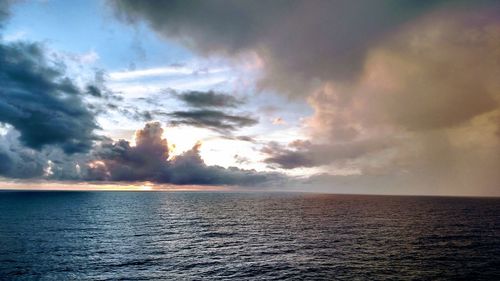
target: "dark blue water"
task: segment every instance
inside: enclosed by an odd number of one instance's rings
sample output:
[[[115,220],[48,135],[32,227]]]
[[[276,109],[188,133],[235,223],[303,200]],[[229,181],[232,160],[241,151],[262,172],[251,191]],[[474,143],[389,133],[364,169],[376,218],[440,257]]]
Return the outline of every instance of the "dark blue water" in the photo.
[[[0,192],[0,280],[191,280],[417,280],[500,280],[500,199],[419,197],[327,195],[270,193],[266,194],[246,193],[171,193],[149,192]]]

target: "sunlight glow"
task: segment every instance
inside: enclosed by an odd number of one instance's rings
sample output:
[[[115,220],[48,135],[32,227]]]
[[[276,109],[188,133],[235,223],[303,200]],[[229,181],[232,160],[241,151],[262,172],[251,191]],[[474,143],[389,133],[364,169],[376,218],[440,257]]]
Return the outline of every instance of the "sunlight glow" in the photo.
[[[162,184],[157,184],[150,182],[134,182],[130,183],[110,182],[97,183],[81,182],[65,182],[43,181],[2,181],[2,190],[12,190],[47,191],[226,191],[233,190],[235,187],[227,186],[184,185]]]

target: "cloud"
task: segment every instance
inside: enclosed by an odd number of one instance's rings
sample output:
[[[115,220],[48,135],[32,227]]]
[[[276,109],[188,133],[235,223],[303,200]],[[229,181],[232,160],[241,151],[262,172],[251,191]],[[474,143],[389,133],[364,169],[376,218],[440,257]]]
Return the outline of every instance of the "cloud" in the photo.
[[[14,1],[15,0],[3,0],[1,1],[0,2],[0,28],[3,27],[3,24],[10,15],[10,7]]]
[[[60,149],[56,147],[47,147],[40,151],[32,149],[23,145],[19,140],[20,133],[11,127],[6,129],[6,133],[0,137],[0,176],[9,178],[22,179],[42,178],[60,180],[77,180],[81,178],[78,170],[77,165],[83,165],[86,160],[86,154],[77,154],[67,155]]]
[[[499,50],[500,23],[493,15],[498,9],[472,11],[457,11],[451,15],[442,12],[430,15],[404,32],[396,34],[382,46],[372,49],[366,61],[363,73],[358,82],[347,85],[331,81],[318,88],[308,99],[316,114],[308,121],[314,136],[338,140],[354,139],[367,134],[415,132],[425,133],[437,130],[449,130],[466,126],[477,117],[498,112],[500,97],[499,92],[500,84],[497,78],[500,73],[500,69],[495,62],[499,60]]]
[[[103,144],[95,151],[93,160],[88,163],[86,180],[111,181],[149,181],[157,183],[188,184],[215,185],[236,185],[253,186],[273,183],[278,180],[284,180],[284,176],[274,173],[259,172],[252,170],[245,170],[233,167],[227,169],[219,166],[209,166],[205,164],[199,153],[200,143],[196,144],[192,149],[174,157],[170,157],[167,140],[162,137],[163,131],[159,122],[145,124],[145,128],[136,132],[136,145],[132,146],[128,141],[122,140],[116,142]]]
[[[176,157],[170,156],[167,140],[162,137],[163,131],[159,123],[149,123],[141,130],[137,131],[134,145],[124,139],[114,142],[104,137],[97,136],[94,132],[98,127],[95,120],[96,114],[110,108],[136,119],[150,120],[154,114],[166,115],[164,112],[148,112],[135,107],[120,108],[115,102],[120,100],[106,87],[103,71],[97,71],[93,82],[81,89],[76,81],[68,77],[63,63],[48,57],[40,44],[25,42],[0,42],[0,96],[0,125],[7,124],[0,137],[0,176],[19,179],[33,179],[95,181],[149,181],[157,183],[255,186],[285,179],[281,174],[206,165],[199,153],[200,144]],[[189,124],[224,131],[235,130],[240,127],[254,125],[258,120],[244,116],[238,116],[215,110],[200,109],[189,111],[177,111],[169,114],[176,117],[177,124]],[[222,93],[208,92],[202,97],[200,92],[190,92],[183,95],[183,100],[195,108],[214,107],[234,107],[240,104],[240,100]],[[181,66],[169,69],[158,69],[120,73],[112,73],[111,78],[119,80],[167,74],[171,71],[182,72]],[[8,3],[3,0],[0,4],[0,21],[7,17]],[[81,60],[95,61],[97,55],[90,53]]]
[[[270,143],[261,150],[269,156],[263,162],[286,169],[291,169],[301,167],[312,167],[326,165],[347,160],[352,160],[371,154],[369,153],[380,152],[391,147],[393,141],[386,139],[370,139],[342,143],[322,144],[314,144],[309,141],[304,141],[298,140],[289,144],[289,148],[285,148],[275,143]]]
[[[233,157],[236,163],[241,164],[247,164],[251,163],[250,159],[246,157],[236,154]]]
[[[25,148],[16,141],[18,136],[10,130],[9,132],[0,139],[0,175],[5,177],[14,178],[28,178],[39,177],[43,175],[47,159],[40,158],[35,151]]]
[[[227,134],[243,127],[252,126],[258,123],[258,119],[253,118],[246,114],[226,112],[225,110],[231,108],[235,108],[243,104],[243,100],[235,96],[224,93],[212,91],[194,91],[192,90],[180,93],[170,90],[175,97],[193,109],[181,111],[176,111],[169,113],[161,113],[158,115],[165,115],[171,118],[169,122],[172,126],[187,125],[202,128],[206,128],[223,133],[230,138]]]
[[[346,176],[327,173],[310,177],[302,183],[296,182],[291,184],[298,184],[299,188],[303,189],[308,187],[318,191],[332,191],[344,193],[406,194],[448,195],[499,196],[498,184],[500,180],[497,167],[500,162],[500,149],[484,147],[456,147],[445,134],[440,133],[416,137],[412,137],[408,142],[402,143],[391,149],[389,154],[374,160],[360,162],[361,172]]]
[[[435,21],[423,24],[408,35],[395,38],[395,42],[382,49],[374,50],[366,66],[366,75],[372,75],[371,79],[386,81],[385,85],[367,81],[361,87],[367,92],[366,102],[370,102],[379,115],[373,117],[383,121],[390,122],[412,131],[420,131],[449,128],[461,125],[475,117],[499,108],[499,92],[500,84],[497,78],[500,73],[500,67],[495,63],[500,57],[497,51],[500,46],[498,39],[500,35],[500,22],[473,23],[474,16],[461,23],[450,23]]]
[[[176,39],[187,46],[203,54],[221,54],[233,56],[249,51],[256,52],[264,62],[266,74],[260,85],[298,94],[311,85],[313,80],[352,79],[362,70],[364,59],[369,48],[384,40],[387,34],[434,7],[438,1],[412,2],[391,1],[375,2],[335,1],[275,1],[268,3],[209,1],[136,1],[118,0],[111,2],[122,19],[130,22],[145,21],[156,31],[163,36]]]
[[[240,128],[257,124],[258,120],[251,117],[250,116],[234,115],[229,114],[222,111],[205,109],[196,109],[198,110],[182,111],[176,111],[168,114],[172,119],[169,123],[172,125],[188,125],[203,128],[211,129],[222,132],[234,131]]]
[[[89,94],[95,97],[102,97],[103,95],[101,91],[97,86],[93,85],[88,85],[86,89],[88,94]]]
[[[0,102],[0,122],[10,124],[20,132],[20,139],[23,144],[31,148],[38,150],[47,145],[58,145],[67,153],[86,152],[92,147],[93,141],[97,138],[94,131],[97,127],[93,114],[82,101],[82,92],[70,78],[65,75],[62,68],[50,65],[41,46],[35,43],[18,42],[16,43],[0,44],[0,83],[2,87],[0,91],[2,98]]]
[[[205,92],[199,91],[188,91],[178,94],[177,95],[178,99],[190,106],[200,108],[210,107],[219,108],[231,107],[232,108],[242,105],[243,101],[232,95],[210,91]]]
[[[174,39],[202,55],[216,55],[242,59],[246,53],[255,54],[261,72],[258,89],[272,89],[274,93],[305,97],[315,113],[303,123],[310,139],[291,143],[284,147],[272,142],[263,149],[269,166],[287,169],[322,166],[331,168],[354,167],[360,174],[351,176],[319,175],[303,182],[309,186],[323,185],[334,190],[342,186],[362,192],[449,194],[498,194],[500,155],[500,91],[499,44],[500,40],[499,3],[494,1],[372,1],[273,1],[268,3],[235,1],[123,1],[111,1],[121,18],[131,22],[145,21],[161,36]],[[132,106],[122,109],[109,99],[103,84],[90,85],[85,90],[79,89],[62,68],[52,63],[39,44],[0,42],[0,122],[12,125],[12,132],[0,145],[0,175],[21,178],[40,177],[58,179],[76,178],[81,180],[148,181],[163,183],[194,184],[266,184],[284,178],[276,174],[205,165],[197,146],[174,158],[170,154],[160,125],[152,122],[137,134],[136,145],[124,140],[116,142],[105,140],[93,150],[96,111],[108,106],[134,119],[149,120],[157,115],[170,117],[172,125],[188,125],[212,129],[225,134],[258,122],[251,116],[221,110],[235,108],[240,104],[222,92],[184,92],[178,97],[191,108],[172,112],[144,111]],[[145,88],[126,80],[169,75],[197,75],[184,67],[172,67],[112,73],[111,78],[124,89]],[[6,19],[11,1],[0,1],[0,25]],[[106,104],[89,106],[82,101],[85,92],[85,99],[104,98]],[[146,91],[164,88],[159,83]],[[74,154],[91,150],[91,155]],[[204,78],[200,83],[215,83]]]
[[[100,139],[93,131],[98,128],[95,119],[95,114],[83,100],[84,91],[80,89],[75,81],[67,76],[65,65],[60,61],[49,58],[40,44],[20,41],[12,42],[7,42],[0,39],[0,117],[0,124],[4,132],[0,136],[0,176],[19,179],[38,178],[74,179],[79,178],[76,164],[85,157],[84,153],[90,151],[94,141]],[[10,5],[16,1],[0,1],[0,25],[8,18]]]
[[[278,173],[259,172],[252,170],[246,170],[235,167],[224,168],[219,166],[207,166],[201,158],[199,152],[200,144],[197,144],[190,150],[174,158],[171,162],[171,182],[178,184],[201,184],[224,185],[256,186],[269,185],[276,185],[277,182],[284,182],[286,178]]]
[[[109,78],[113,81],[130,80],[142,78],[161,76],[176,75],[184,75],[193,74],[194,70],[183,66],[179,66],[173,65],[173,66],[145,69],[141,70],[121,71],[113,72],[109,73]]]
[[[167,159],[169,154],[167,141],[161,137],[163,130],[159,123],[152,123],[146,125],[144,129],[137,132],[136,137],[136,146],[132,146],[128,141],[120,140],[117,142],[109,142],[101,144],[94,153],[97,162],[89,164],[89,174],[91,179],[119,181],[136,181],[159,178],[166,170]]]

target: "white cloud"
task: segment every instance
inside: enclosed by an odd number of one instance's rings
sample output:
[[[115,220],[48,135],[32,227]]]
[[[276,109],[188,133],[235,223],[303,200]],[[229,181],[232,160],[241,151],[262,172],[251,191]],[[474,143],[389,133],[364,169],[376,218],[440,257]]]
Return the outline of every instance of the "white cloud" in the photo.
[[[100,56],[93,50],[92,50],[88,52],[81,55],[80,55],[79,59],[81,62],[82,63],[88,64],[92,64],[99,60]]]
[[[113,72],[109,73],[109,78],[114,81],[127,80],[131,80],[140,78],[151,77],[163,76],[174,75],[186,75],[193,74],[194,70],[190,68],[184,67],[170,66],[162,67],[146,69],[138,70],[125,71],[121,71]]]

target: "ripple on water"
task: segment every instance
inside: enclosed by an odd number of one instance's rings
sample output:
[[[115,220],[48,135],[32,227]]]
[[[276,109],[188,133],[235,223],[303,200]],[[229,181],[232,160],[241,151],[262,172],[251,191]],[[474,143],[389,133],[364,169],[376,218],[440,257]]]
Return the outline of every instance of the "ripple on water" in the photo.
[[[274,193],[169,193],[113,192],[0,192],[0,279],[11,280],[90,280],[122,279],[127,280],[225,280],[351,280],[410,279],[444,280],[455,279],[500,280],[500,199],[423,197],[324,195]]]

